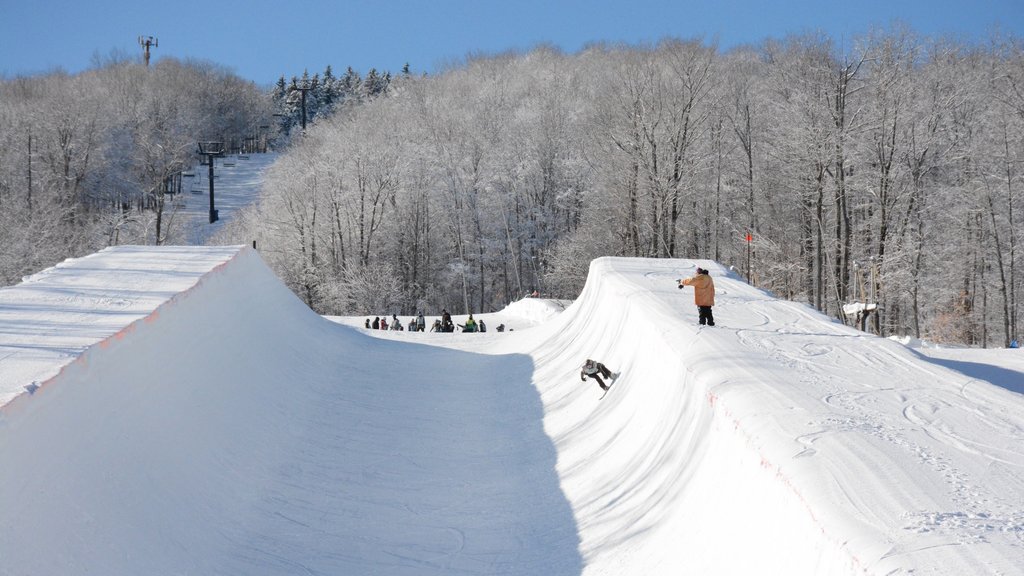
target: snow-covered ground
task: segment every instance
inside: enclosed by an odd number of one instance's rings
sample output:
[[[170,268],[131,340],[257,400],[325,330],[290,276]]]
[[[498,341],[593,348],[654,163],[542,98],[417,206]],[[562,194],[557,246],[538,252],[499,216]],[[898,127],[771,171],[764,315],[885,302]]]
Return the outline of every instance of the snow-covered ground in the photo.
[[[917,353],[935,363],[981,381],[995,384],[1024,395],[1024,350],[986,349],[935,346],[916,342],[907,342]]]
[[[488,318],[487,334],[383,332],[362,329],[363,318],[326,320],[309,311],[248,248],[120,248],[65,263],[0,293],[0,496],[0,574],[701,574],[950,574],[1024,574],[1024,397],[1012,391],[1021,380],[1020,350],[935,352],[864,334],[838,324],[802,305],[773,299],[709,261],[604,258],[594,261],[584,292],[563,310],[543,300],[520,301]],[[675,281],[699,266],[710,269],[718,287],[715,328],[697,328],[691,289],[677,290]],[[590,356],[623,373],[604,400],[596,383],[579,381],[579,365]],[[499,321],[515,331],[495,332]]]

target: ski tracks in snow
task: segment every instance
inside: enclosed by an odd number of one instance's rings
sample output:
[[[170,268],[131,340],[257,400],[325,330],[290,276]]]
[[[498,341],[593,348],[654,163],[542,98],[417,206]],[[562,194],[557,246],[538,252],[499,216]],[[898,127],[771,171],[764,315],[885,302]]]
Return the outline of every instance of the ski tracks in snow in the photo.
[[[789,369],[791,382],[770,384],[797,388],[818,397],[824,409],[806,423],[811,431],[793,436],[797,444],[793,459],[815,457],[824,438],[829,438],[829,449],[835,449],[836,441],[851,433],[871,440],[883,454],[891,454],[891,462],[868,463],[883,480],[880,490],[890,490],[901,475],[915,476],[923,469],[945,486],[949,499],[947,509],[923,509],[903,512],[903,530],[914,533],[929,533],[955,544],[984,543],[992,533],[1007,533],[1024,543],[1024,519],[1011,499],[1015,491],[1007,486],[1011,501],[1004,501],[999,490],[985,485],[985,469],[992,466],[1024,469],[1024,430],[1018,418],[997,412],[990,398],[967,393],[973,381],[920,361],[898,344],[841,326],[823,333],[820,319],[805,323],[811,313],[798,304],[769,300],[753,300],[729,309],[738,315],[742,312],[744,323],[735,333],[740,345],[767,356]],[[992,430],[985,439],[967,438],[959,429],[975,430],[980,419]],[[978,466],[964,468],[962,454],[969,454]],[[878,468],[894,465],[906,469],[898,472]],[[866,481],[836,477],[837,483]]]

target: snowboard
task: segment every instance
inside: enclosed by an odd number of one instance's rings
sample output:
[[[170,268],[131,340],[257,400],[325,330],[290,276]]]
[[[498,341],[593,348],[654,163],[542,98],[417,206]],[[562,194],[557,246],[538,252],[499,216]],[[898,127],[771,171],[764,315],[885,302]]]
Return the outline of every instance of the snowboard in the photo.
[[[607,388],[599,399],[600,400],[606,396],[613,386],[617,378],[618,378],[621,373],[613,372],[609,379],[607,386]]]

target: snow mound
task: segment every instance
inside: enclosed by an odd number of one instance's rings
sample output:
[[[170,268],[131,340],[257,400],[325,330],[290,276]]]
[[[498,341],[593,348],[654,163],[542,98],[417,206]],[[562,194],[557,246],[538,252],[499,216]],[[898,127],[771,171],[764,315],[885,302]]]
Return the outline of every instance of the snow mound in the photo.
[[[501,315],[527,321],[530,325],[543,323],[565,310],[569,303],[561,300],[527,297],[511,303],[500,311]]]
[[[0,574],[507,574],[567,576],[585,574],[1021,574],[1024,552],[1024,400],[998,383],[1013,370],[967,375],[895,342],[849,329],[800,304],[778,301],[707,260],[596,259],[581,297],[542,323],[510,333],[467,334],[391,333],[383,337],[318,317],[280,283],[252,249],[233,247],[220,252],[192,249],[202,264],[175,270],[172,248],[143,248],[104,252],[46,273],[18,291],[19,317],[2,331],[50,331],[57,311],[69,314],[58,327],[74,326],[77,313],[88,333],[54,355],[40,387],[0,408]],[[716,328],[697,327],[692,291],[675,285],[698,265],[710,270],[718,288]],[[580,382],[579,366],[588,357],[622,374],[603,401],[595,382]],[[513,303],[524,314],[545,314],[539,301]],[[23,346],[44,351],[63,346],[43,339]],[[68,276],[59,287],[43,280],[60,272]],[[32,299],[49,303],[34,317]],[[163,278],[143,290],[148,274]]]
[[[32,395],[21,395],[0,413],[0,574],[495,574],[580,574],[577,529],[555,473],[556,453],[542,426],[542,405],[530,381],[532,362],[526,355],[495,356],[368,338],[362,331],[330,322],[313,313],[275,277],[252,249],[238,249],[222,266],[210,266],[193,287],[166,299],[140,321],[90,347]],[[113,290],[118,280],[79,267],[80,285]],[[135,255],[161,275],[165,251],[155,248]],[[116,254],[99,254],[92,267],[105,268]],[[135,293],[127,287],[121,295],[130,301]]]

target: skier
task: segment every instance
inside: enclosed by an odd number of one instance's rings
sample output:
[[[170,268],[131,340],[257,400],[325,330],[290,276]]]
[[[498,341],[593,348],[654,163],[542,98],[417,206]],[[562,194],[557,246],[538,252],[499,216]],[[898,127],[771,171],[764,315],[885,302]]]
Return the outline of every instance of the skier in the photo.
[[[677,288],[682,289],[686,286],[694,286],[695,290],[695,294],[694,299],[699,311],[699,325],[715,326],[712,309],[714,305],[715,288],[714,283],[707,270],[698,267],[696,271],[696,275],[692,277],[678,280],[679,284]]]
[[[618,373],[612,373],[603,363],[597,362],[591,359],[587,359],[583,365],[580,373],[581,381],[585,382],[588,376],[595,379],[603,390],[607,391],[611,384],[606,385],[602,377],[607,378],[612,382],[618,377]]]

